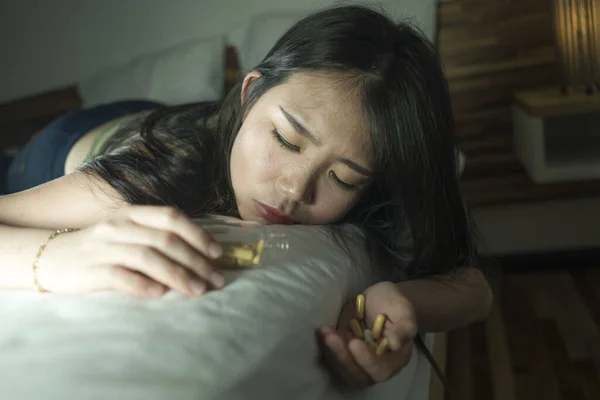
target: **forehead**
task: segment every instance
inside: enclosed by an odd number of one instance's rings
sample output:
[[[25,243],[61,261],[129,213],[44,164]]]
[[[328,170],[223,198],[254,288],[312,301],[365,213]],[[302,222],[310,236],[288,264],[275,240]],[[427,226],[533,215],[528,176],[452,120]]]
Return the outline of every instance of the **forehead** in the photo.
[[[317,73],[298,73],[293,75],[284,83],[273,88],[268,97],[268,101],[275,106],[280,106],[294,116],[301,119],[318,139],[339,149],[354,156],[360,156],[366,161],[370,161],[370,155],[365,154],[365,149],[371,149],[368,126],[363,107],[360,86],[353,83],[352,79],[335,72],[319,72]]]

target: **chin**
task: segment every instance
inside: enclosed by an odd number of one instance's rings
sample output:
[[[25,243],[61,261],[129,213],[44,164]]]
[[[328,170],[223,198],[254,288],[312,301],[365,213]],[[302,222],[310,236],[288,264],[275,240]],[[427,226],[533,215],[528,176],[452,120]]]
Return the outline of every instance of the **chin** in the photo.
[[[247,222],[252,222],[262,224],[266,223],[261,219],[261,218],[254,214],[246,211],[239,207],[238,208],[238,214],[240,215],[240,219],[241,219]]]

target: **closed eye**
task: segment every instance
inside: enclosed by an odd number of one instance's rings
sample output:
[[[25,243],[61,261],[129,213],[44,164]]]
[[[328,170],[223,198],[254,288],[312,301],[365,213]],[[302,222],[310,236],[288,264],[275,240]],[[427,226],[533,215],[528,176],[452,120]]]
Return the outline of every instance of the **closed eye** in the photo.
[[[297,153],[301,153],[301,148],[288,142],[279,132],[276,127],[271,132],[274,138],[281,147],[287,150]],[[353,185],[341,180],[333,171],[330,171],[328,175],[339,187],[346,191],[353,191],[357,189],[357,185]]]
[[[329,174],[330,178],[344,190],[349,191],[353,191],[357,189],[356,185],[349,184],[343,181],[332,171],[330,171]]]
[[[293,152],[298,153],[300,153],[301,149],[299,146],[294,145],[289,142],[281,135],[277,129],[278,128],[274,128],[272,131],[272,135],[281,147]]]

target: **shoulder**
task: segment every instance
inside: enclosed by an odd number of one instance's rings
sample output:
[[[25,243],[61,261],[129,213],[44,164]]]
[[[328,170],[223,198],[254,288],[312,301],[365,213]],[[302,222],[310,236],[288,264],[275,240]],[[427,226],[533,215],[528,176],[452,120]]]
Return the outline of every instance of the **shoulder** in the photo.
[[[129,120],[133,115],[128,115],[111,120],[92,129],[75,142],[75,143],[71,148],[65,160],[65,174],[72,172],[82,163],[94,155],[100,145],[114,133],[124,122]]]

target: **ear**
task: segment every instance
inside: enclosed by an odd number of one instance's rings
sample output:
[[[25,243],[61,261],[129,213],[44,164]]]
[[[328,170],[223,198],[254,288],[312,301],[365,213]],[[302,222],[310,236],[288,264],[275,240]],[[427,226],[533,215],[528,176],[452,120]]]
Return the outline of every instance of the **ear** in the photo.
[[[241,91],[241,101],[243,104],[245,100],[249,89],[252,83],[261,76],[261,73],[253,70],[246,75],[243,81]]]

